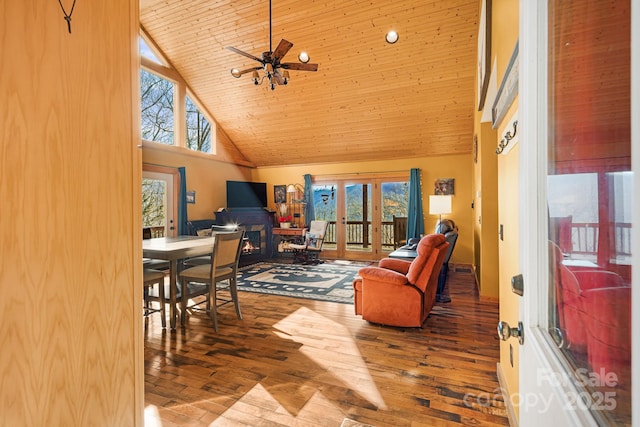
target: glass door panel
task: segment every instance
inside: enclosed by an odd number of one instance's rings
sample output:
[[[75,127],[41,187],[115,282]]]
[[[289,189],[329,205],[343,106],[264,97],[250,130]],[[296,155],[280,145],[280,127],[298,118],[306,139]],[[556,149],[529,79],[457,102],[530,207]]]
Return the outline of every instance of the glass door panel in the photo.
[[[569,2],[554,0],[549,2],[549,62],[548,101],[549,105],[547,183],[547,201],[549,220],[548,258],[549,262],[548,332],[565,362],[567,378],[580,394],[573,404],[582,404],[601,425],[623,425],[631,423],[631,235],[632,199],[630,97],[630,19],[623,6],[614,8],[609,2]]]
[[[160,237],[173,235],[174,226],[173,213],[174,212],[173,175],[155,172],[144,171],[142,183],[142,207],[143,229],[147,229],[152,237]]]
[[[315,219],[320,220],[325,220],[329,222],[326,235],[323,244],[323,251],[331,252],[334,258],[337,250],[337,231],[336,227],[337,221],[337,183],[313,184],[313,198]]]
[[[313,186],[313,200],[316,219],[329,220],[329,226],[323,248],[327,256],[339,258],[368,260],[381,258],[394,249],[393,216],[406,220],[408,203],[408,179],[403,177],[397,178],[376,178],[366,179],[338,179],[328,182],[316,182]]]
[[[406,225],[408,210],[409,182],[405,181],[390,181],[382,182],[380,186],[381,192],[382,209],[379,211],[381,216],[381,243],[383,252],[390,252],[394,250],[396,245],[393,242],[398,242],[402,243],[406,238]]]
[[[373,248],[372,205],[372,200],[374,196],[371,182],[360,181],[358,182],[348,182],[344,183],[344,195],[345,199],[344,210],[344,214],[341,219],[344,229],[344,241],[341,249],[347,258],[357,258],[371,259],[371,255]]]

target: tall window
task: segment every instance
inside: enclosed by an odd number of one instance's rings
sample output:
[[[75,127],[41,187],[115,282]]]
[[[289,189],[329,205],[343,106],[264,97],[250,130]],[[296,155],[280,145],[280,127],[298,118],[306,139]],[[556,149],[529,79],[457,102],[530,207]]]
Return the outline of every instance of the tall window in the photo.
[[[181,147],[205,153],[215,154],[215,133],[216,127],[203,109],[201,105],[197,103],[197,96],[192,93],[187,97],[188,88],[186,83],[175,70],[172,70],[161,54],[155,52],[140,36],[139,41],[139,48],[142,66],[140,75],[141,95],[141,135],[143,140]],[[174,130],[178,127],[185,129],[184,133],[176,134]],[[184,114],[178,114],[182,109],[175,106],[184,105]]]
[[[186,139],[187,149],[209,153],[211,152],[211,125],[205,116],[201,112],[188,95],[186,98]]]
[[[170,81],[142,69],[140,74],[141,92],[141,133],[144,140],[152,141],[170,145],[174,145],[174,84]]]

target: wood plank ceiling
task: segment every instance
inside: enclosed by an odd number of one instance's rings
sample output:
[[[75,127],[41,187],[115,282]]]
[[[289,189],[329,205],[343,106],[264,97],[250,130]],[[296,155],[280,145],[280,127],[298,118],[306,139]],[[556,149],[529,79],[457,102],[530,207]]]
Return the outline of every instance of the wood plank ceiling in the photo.
[[[472,143],[479,1],[475,0],[423,0],[405,1],[357,0],[273,0],[273,49],[283,37],[295,44],[283,61],[296,63],[298,53],[304,49],[319,66],[318,72],[291,71],[291,83],[271,91],[266,84],[254,86],[249,73],[238,79],[231,76],[230,68],[246,69],[260,64],[223,48],[232,46],[258,57],[269,48],[269,2],[265,0],[182,0],[141,0],[140,24],[169,59],[217,122],[219,126],[248,161],[258,166],[364,161],[471,153]],[[392,45],[385,43],[385,34],[390,28],[400,33],[399,41]]]

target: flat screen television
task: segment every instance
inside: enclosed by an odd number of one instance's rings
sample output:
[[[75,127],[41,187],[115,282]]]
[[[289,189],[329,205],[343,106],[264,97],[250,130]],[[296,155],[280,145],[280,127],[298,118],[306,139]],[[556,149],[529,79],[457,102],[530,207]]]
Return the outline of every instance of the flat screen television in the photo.
[[[226,181],[227,201],[227,208],[232,209],[255,209],[267,207],[267,187],[266,183],[257,182],[235,181]]]

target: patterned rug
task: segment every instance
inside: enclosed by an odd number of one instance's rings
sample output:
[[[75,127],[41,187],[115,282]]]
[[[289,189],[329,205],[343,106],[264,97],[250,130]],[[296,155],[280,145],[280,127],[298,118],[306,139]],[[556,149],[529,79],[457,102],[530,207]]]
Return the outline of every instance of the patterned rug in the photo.
[[[361,263],[349,263],[329,262],[317,265],[303,265],[262,262],[242,268],[238,277],[238,288],[242,291],[271,294],[349,304],[353,304],[353,293],[352,282],[359,269],[366,265]]]

